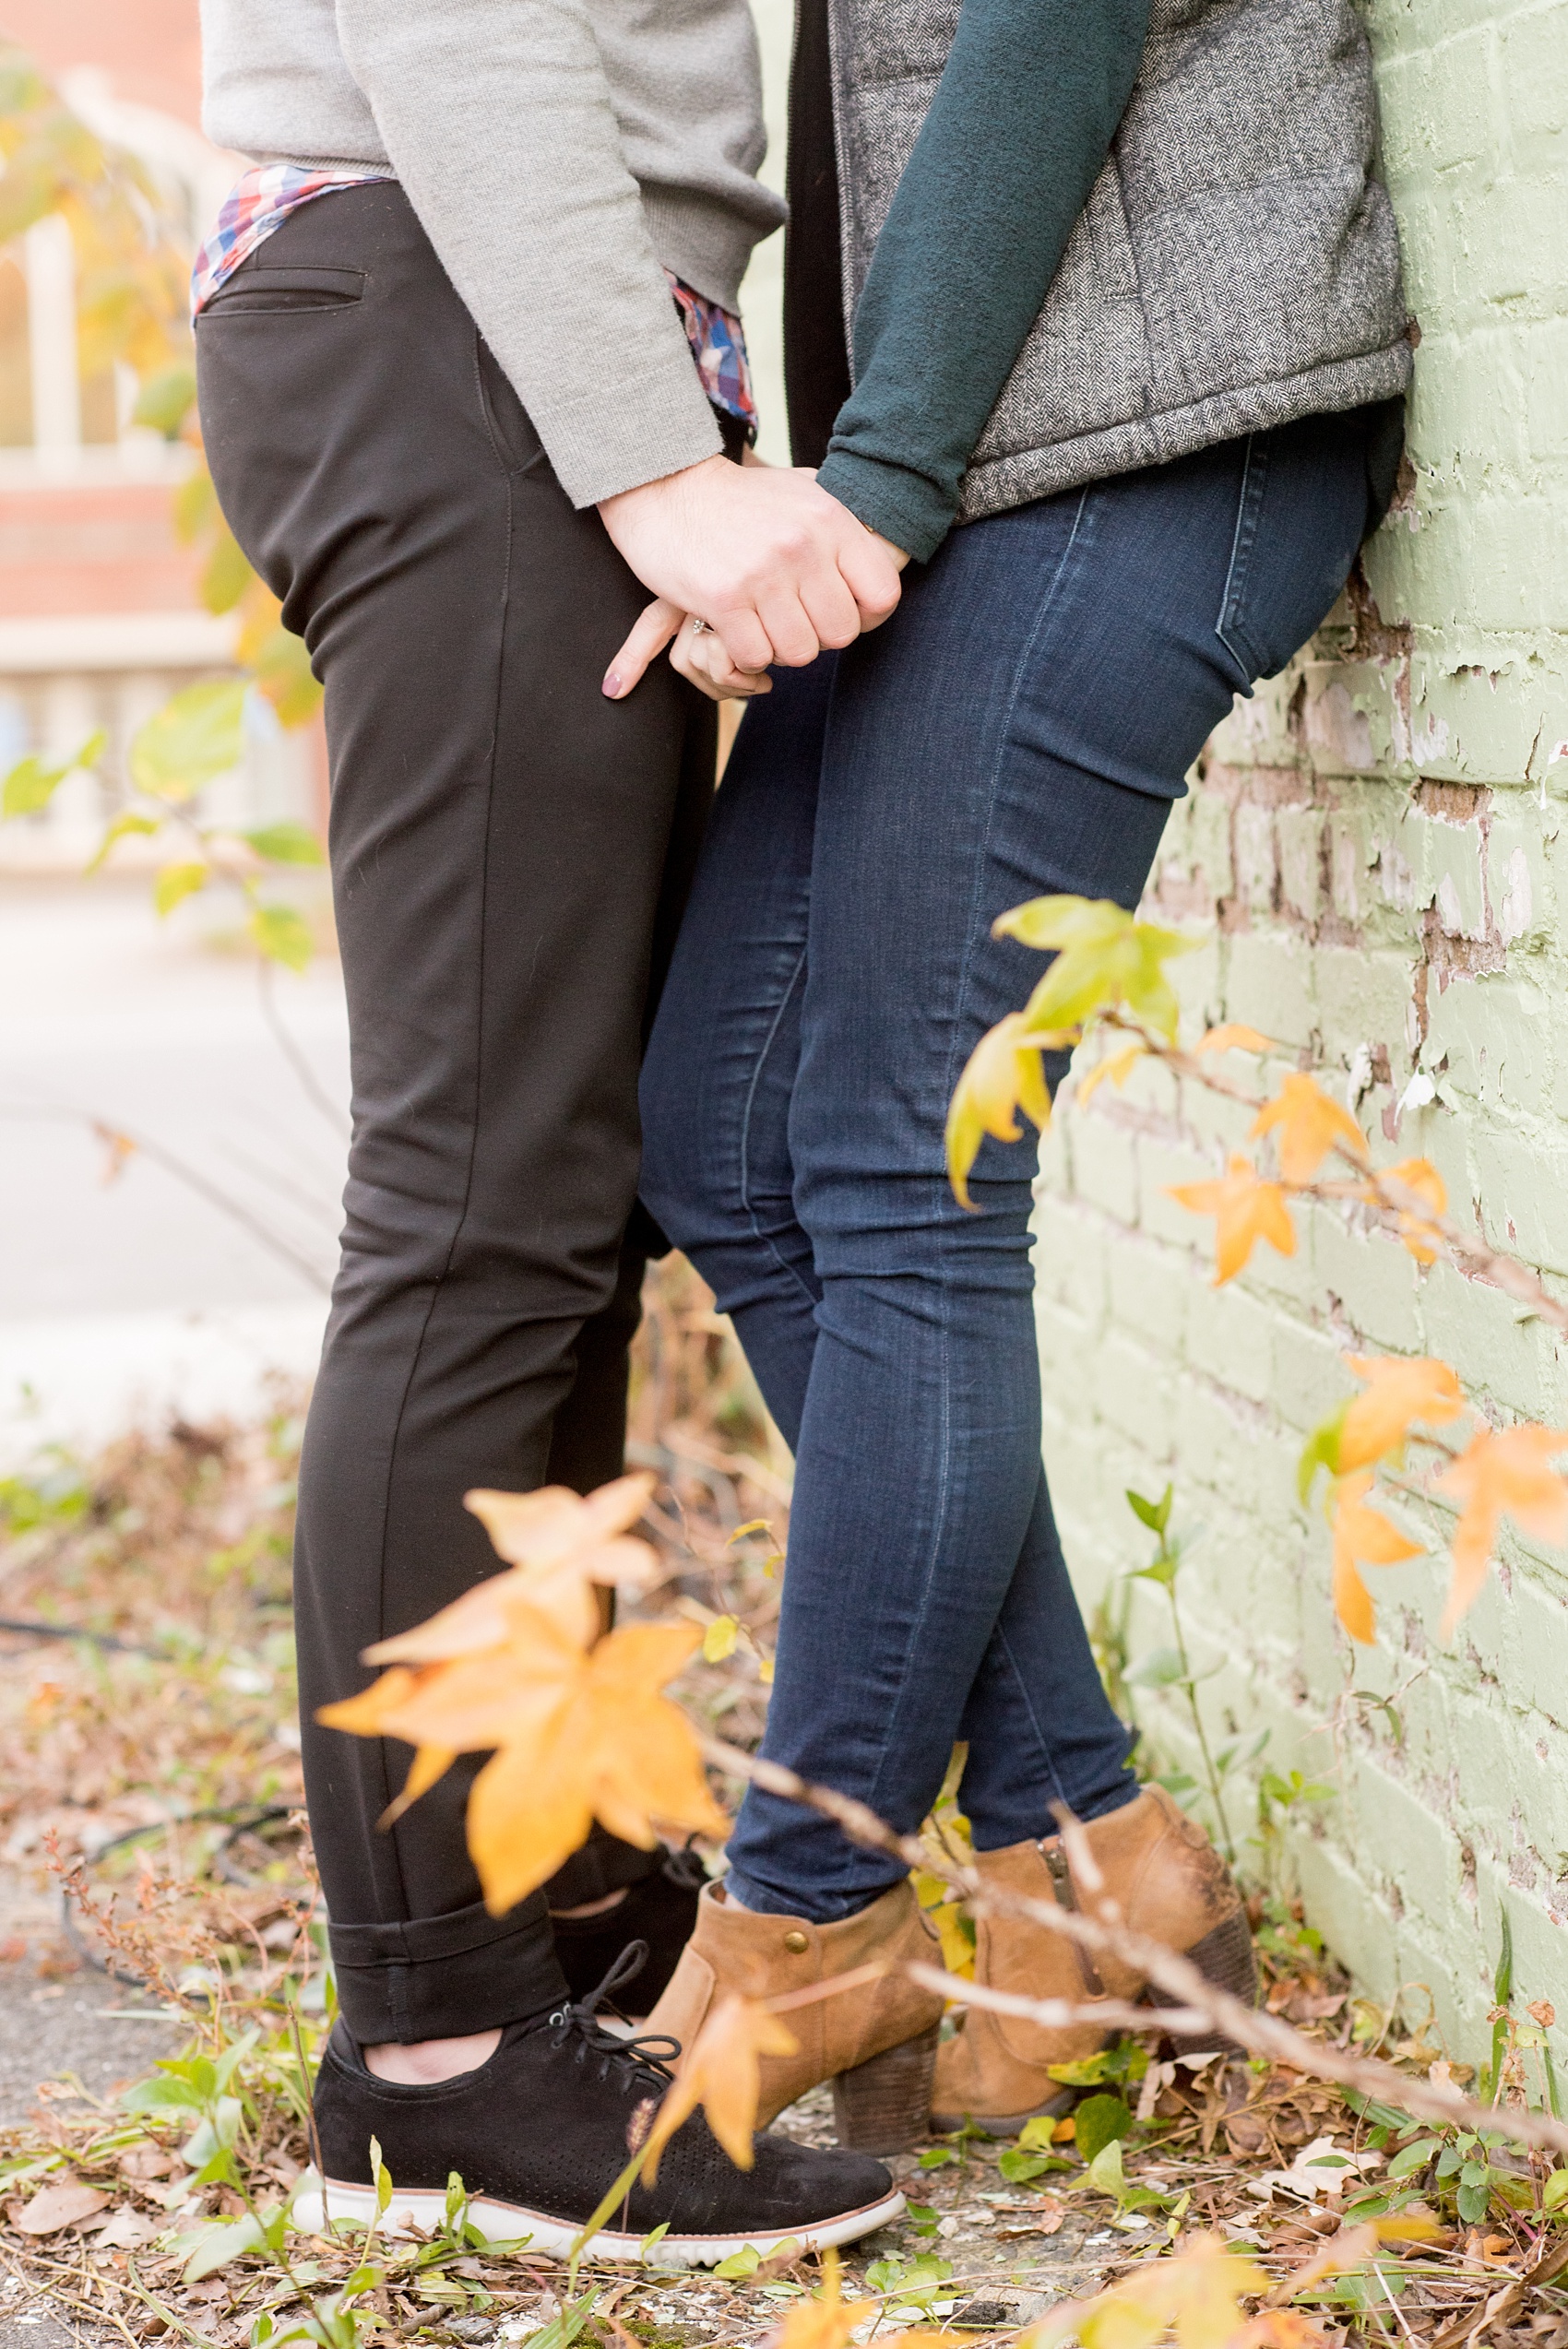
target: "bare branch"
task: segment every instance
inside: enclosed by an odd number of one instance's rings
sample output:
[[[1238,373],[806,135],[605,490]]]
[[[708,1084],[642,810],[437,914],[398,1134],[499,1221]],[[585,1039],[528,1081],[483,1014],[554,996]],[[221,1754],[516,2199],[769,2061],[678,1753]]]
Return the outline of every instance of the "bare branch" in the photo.
[[[1350,2054],[1315,2040],[1208,1983],[1191,1962],[1158,1940],[1121,1924],[1097,1921],[1075,1909],[988,1888],[976,1869],[944,1860],[913,1836],[900,1836],[864,1804],[809,1783],[782,1766],[709,1738],[703,1741],[709,1760],[719,1767],[833,1819],[852,1841],[935,1875],[966,1896],[977,1912],[1022,1916],[1094,1953],[1111,1952],[1131,1965],[1209,2030],[1265,2059],[1325,2081],[1438,2125],[1455,2125],[1568,2154],[1568,2124],[1547,2114],[1477,2104],[1454,2088],[1418,2079],[1379,2059]],[[1057,2028],[1064,2019],[1056,2000],[997,2002],[1003,1995],[944,1975],[945,1995],[969,2005],[991,2007]],[[1192,2026],[1161,2011],[1142,2017],[1139,2029],[1157,2020],[1185,2034]],[[1096,2005],[1095,2014],[1109,2020],[1107,2008]]]

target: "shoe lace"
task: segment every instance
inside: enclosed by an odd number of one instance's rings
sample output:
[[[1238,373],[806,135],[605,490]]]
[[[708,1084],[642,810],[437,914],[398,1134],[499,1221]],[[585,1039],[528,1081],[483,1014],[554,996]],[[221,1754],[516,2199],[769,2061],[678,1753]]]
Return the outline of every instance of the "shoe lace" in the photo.
[[[664,2034],[643,2034],[627,2037],[606,2028],[599,2019],[599,2008],[611,2002],[613,1992],[627,1986],[641,1971],[648,1957],[648,1943],[638,1938],[625,1946],[595,1989],[585,1999],[554,2011],[545,2019],[555,2045],[564,2046],[575,2041],[576,2060],[583,2063],[597,2059],[600,2078],[616,2070],[630,2070],[637,2085],[661,2093],[672,2082],[674,2059],[680,2056],[682,2042]]]

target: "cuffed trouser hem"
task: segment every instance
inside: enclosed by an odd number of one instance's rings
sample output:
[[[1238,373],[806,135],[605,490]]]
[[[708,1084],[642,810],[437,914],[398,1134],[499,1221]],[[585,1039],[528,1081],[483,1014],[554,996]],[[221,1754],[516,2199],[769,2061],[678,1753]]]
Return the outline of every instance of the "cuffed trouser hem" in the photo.
[[[362,2046],[470,2035],[533,2016],[567,2002],[570,1993],[555,1954],[544,1901],[537,1894],[504,1917],[495,1919],[480,1904],[441,1916],[401,1923],[362,1926],[332,1924],[329,1931],[340,2010],[349,2031]]]

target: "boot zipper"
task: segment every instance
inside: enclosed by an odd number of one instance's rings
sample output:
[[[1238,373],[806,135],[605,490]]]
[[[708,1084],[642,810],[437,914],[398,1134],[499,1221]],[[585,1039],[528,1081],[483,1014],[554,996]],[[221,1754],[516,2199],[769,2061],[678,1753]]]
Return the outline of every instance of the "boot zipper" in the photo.
[[[1049,1845],[1042,1842],[1039,1847],[1051,1880],[1055,1899],[1063,1909],[1081,1914],[1065,1854],[1060,1844]],[[1075,1942],[1074,1951],[1086,1990],[1091,1996],[1105,1996],[1103,1983],[1088,1952]]]

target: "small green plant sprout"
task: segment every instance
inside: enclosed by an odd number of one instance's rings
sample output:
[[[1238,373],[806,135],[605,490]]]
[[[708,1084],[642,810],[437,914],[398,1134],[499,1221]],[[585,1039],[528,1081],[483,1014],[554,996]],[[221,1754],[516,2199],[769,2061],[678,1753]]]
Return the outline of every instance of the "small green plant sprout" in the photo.
[[[1224,1791],[1227,1779],[1261,1753],[1270,1734],[1266,1729],[1250,1741],[1237,1740],[1216,1753],[1211,1748],[1197,1693],[1198,1683],[1220,1667],[1218,1662],[1202,1674],[1194,1671],[1187,1646],[1176,1585],[1183,1558],[1198,1536],[1172,1537],[1170,1527],[1175,1489],[1169,1483],[1158,1502],[1130,1489],[1124,1496],[1134,1515],[1156,1537],[1156,1554],[1146,1566],[1134,1570],[1128,1580],[1152,1582],[1164,1591],[1170,1608],[1173,1645],[1155,1649],[1126,1669],[1122,1677],[1127,1689],[1180,1689],[1185,1699],[1205,1774],[1201,1790],[1186,1773],[1174,1773],[1162,1782],[1178,1799],[1200,1790],[1211,1804],[1219,1843],[1229,1862],[1235,1864],[1236,1846],[1226,1808]]]
[[[923,2252],[909,2261],[889,2257],[874,2260],[866,2267],[865,2281],[866,2289],[895,2305],[891,2312],[897,2315],[906,2309],[918,2313],[949,2314],[955,2302],[940,2299],[943,2288],[954,2275],[953,2263],[934,2254]]]

